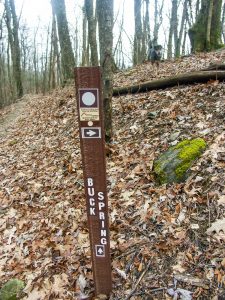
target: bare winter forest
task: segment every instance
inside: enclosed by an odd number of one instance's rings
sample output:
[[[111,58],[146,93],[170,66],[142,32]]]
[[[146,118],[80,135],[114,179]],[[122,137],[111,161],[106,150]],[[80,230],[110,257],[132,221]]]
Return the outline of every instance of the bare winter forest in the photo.
[[[79,1],[53,0],[47,2],[50,12],[47,26],[26,23],[25,8],[19,0],[2,0],[0,4],[0,202],[0,300],[93,299],[97,300],[204,299],[225,300],[225,88],[224,84],[225,74],[224,23],[225,3],[221,0],[136,0],[132,1],[92,0]],[[105,144],[112,280],[112,292],[107,295],[97,295],[95,291],[84,188],[84,180],[80,146],[74,68],[101,66],[102,74],[102,99],[104,106]],[[162,154],[172,151],[179,145],[196,139],[204,142],[204,151],[189,164],[183,180],[160,181],[155,166]],[[74,24],[71,20],[71,9],[74,14]],[[126,27],[129,14],[130,28]],[[176,162],[175,153],[171,165]]]

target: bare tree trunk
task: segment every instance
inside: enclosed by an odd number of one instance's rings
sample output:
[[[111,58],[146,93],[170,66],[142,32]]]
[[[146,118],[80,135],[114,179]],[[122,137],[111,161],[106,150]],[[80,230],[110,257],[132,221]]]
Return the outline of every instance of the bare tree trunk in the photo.
[[[53,11],[56,16],[59,41],[61,52],[61,61],[63,76],[65,83],[68,79],[73,78],[73,71],[75,64],[73,51],[71,42],[69,32],[68,24],[66,14],[65,0],[51,0]]]
[[[209,5],[208,18],[207,22],[206,35],[206,47],[209,51],[210,49],[210,42],[211,38],[210,40],[211,26],[212,21],[213,7],[213,0],[208,0],[210,1]]]
[[[147,34],[146,38],[147,44],[148,46],[150,39],[150,21],[149,6],[149,0],[145,0],[146,5],[146,9],[145,22],[146,36]]]
[[[33,44],[34,48],[33,57],[33,62],[34,74],[34,78],[35,92],[38,93],[39,91],[39,84],[38,67],[38,49],[37,49],[38,47],[36,43],[36,38],[38,31],[38,26],[36,30],[35,29]]]
[[[195,13],[196,19],[200,11],[200,0],[198,0],[196,2],[196,4],[195,8],[196,6]]]
[[[75,30],[74,41],[75,57],[75,65],[77,66],[79,63],[79,42],[78,44],[79,38],[79,36],[78,23],[76,19],[76,25]]]
[[[114,71],[118,69],[124,69],[126,68],[125,63],[125,56],[128,58],[131,63],[132,63],[133,60],[129,58],[127,54],[124,50],[123,33],[125,33],[125,34],[129,40],[130,46],[132,50],[133,46],[133,40],[127,34],[124,27],[124,15],[126,14],[125,7],[125,0],[123,0],[123,3],[121,15],[121,20],[119,25],[120,31],[118,38],[118,39],[114,48],[113,59],[114,57],[114,67],[113,69]]]
[[[173,54],[172,51],[173,44],[172,41],[173,33],[171,23],[170,24],[169,35],[168,39],[167,52],[167,58],[170,59],[171,59]]]
[[[154,5],[155,3],[154,19],[154,24],[153,39],[153,45],[157,44],[158,42],[158,34],[159,28],[158,26],[159,22],[158,23],[159,15],[158,4],[158,0],[155,0],[155,1]]]
[[[52,24],[51,41],[50,59],[49,72],[49,89],[55,89],[56,85],[61,82],[59,77],[60,73],[61,72],[57,72],[58,68],[60,68],[59,58],[58,41],[57,31],[56,24],[56,20],[54,14],[53,16]]]
[[[3,19],[4,18],[0,17],[0,79],[1,77],[0,84],[0,108],[2,108],[7,103],[6,90],[7,89],[6,78],[7,76],[5,70],[6,64],[5,60],[4,45],[2,40],[3,34]]]
[[[222,25],[221,23],[222,30],[221,28],[222,31],[223,41],[224,44],[225,42],[225,27],[224,29],[225,25],[225,3],[223,4],[222,15],[222,23],[221,21]]]
[[[92,66],[98,66],[98,55],[96,37],[96,20],[94,15],[93,6],[93,0],[85,0],[85,6],[88,23],[88,39],[91,51],[91,62]]]
[[[221,20],[222,0],[201,0],[201,8],[198,15],[195,23],[189,30],[189,36],[193,52],[209,51],[210,50],[217,49],[221,47]]]
[[[160,7],[159,4],[158,0],[155,0],[155,5],[154,18],[154,22],[153,39],[152,44],[155,45],[159,44],[158,43],[158,39],[159,31],[163,19],[162,12],[164,5],[164,0],[162,0],[161,5]]]
[[[21,58],[20,54],[19,35],[18,31],[19,29],[15,7],[14,0],[5,0],[5,18],[8,32],[8,36],[11,52],[12,61],[13,67],[13,74],[16,85],[17,97],[22,97],[23,95],[22,75],[21,74],[21,64],[20,60]]]
[[[182,55],[185,55],[186,39],[187,37],[187,30],[186,25],[185,23],[184,34],[184,35],[182,47]]]
[[[167,55],[169,59],[170,58],[172,57],[172,37],[174,37],[174,42],[175,54],[177,57],[177,50],[178,32],[178,21],[177,14],[178,4],[177,0],[172,0],[172,9],[170,23],[169,37],[168,42],[168,51]]]
[[[83,37],[82,41],[83,39],[82,52],[82,66],[88,66],[89,64],[89,59],[87,43],[87,19],[85,7],[83,9]]]
[[[135,26],[134,42],[134,46],[133,61],[134,65],[141,63],[143,59],[142,58],[141,52],[142,44],[142,31],[141,6],[142,1],[140,0],[134,0],[134,8]]]
[[[122,69],[124,65],[124,58],[123,47],[122,36],[122,32],[124,29],[124,3],[126,2],[123,2],[123,7],[120,25],[120,31],[118,39],[115,46],[113,56],[115,59],[115,63],[118,67]]]
[[[177,13],[178,9],[178,0],[173,0],[174,12],[173,11],[174,21],[174,44],[175,52],[175,56],[178,57],[177,55],[178,51],[177,47],[178,45],[178,17]]]
[[[4,92],[5,88],[3,80],[4,82],[5,80],[5,76],[4,71],[5,65],[4,58],[4,54],[2,50],[2,47],[0,50],[0,79],[1,77],[0,86],[0,107],[1,109],[4,105],[5,98],[4,97]]]
[[[142,43],[142,60],[145,60],[147,58],[148,48],[150,37],[150,30],[149,13],[149,0],[145,0],[145,16],[143,16],[143,26]]]
[[[8,98],[7,104],[12,103],[15,99],[16,96],[15,85],[13,85],[13,77],[14,77],[12,73],[11,67],[10,52],[10,44],[8,40],[7,49],[7,71],[8,81],[8,85],[9,91],[7,99]]]
[[[181,46],[182,39],[184,31],[184,27],[188,17],[187,0],[184,0],[183,6],[183,10],[181,22],[180,28],[179,35],[177,42],[176,51],[176,57],[179,57],[180,56]]]
[[[102,75],[103,85],[104,113],[105,121],[105,125],[106,141],[109,142],[112,137],[112,101],[113,79],[113,59],[112,55],[113,39],[113,31],[112,33],[113,25],[113,0],[97,0],[97,6],[99,29],[99,33],[100,55],[100,63],[102,67],[103,73]]]
[[[49,25],[47,33],[47,40],[45,44],[46,44],[45,55],[45,57],[43,54],[43,64],[42,77],[43,75],[42,84],[42,90],[43,94],[45,94],[47,90],[48,84],[47,86],[47,81],[48,65],[48,55],[49,49],[48,51],[49,43],[50,27]]]

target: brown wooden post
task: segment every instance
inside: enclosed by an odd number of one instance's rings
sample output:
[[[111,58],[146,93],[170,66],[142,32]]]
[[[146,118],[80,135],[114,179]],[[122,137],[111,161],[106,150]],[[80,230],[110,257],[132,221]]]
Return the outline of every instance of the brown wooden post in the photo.
[[[82,157],[85,190],[86,198],[87,212],[91,250],[93,271],[95,286],[95,295],[104,294],[109,295],[112,288],[110,250],[108,211],[108,205],[106,185],[105,145],[105,136],[104,131],[102,93],[101,82],[101,72],[100,67],[81,67],[75,69],[75,81],[77,104],[80,135],[80,141]]]

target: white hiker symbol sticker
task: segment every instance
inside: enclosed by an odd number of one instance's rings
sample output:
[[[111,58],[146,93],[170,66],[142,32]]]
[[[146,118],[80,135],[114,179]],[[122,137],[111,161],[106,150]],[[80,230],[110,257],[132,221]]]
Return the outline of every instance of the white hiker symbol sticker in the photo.
[[[105,246],[103,245],[95,245],[95,250],[97,258],[98,257],[105,257]]]

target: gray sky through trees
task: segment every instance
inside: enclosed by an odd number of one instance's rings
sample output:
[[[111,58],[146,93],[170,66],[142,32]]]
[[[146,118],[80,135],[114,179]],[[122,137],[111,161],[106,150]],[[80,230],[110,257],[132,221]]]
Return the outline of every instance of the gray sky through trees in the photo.
[[[117,39],[119,35],[122,19],[123,14],[124,16],[124,22],[122,36],[124,47],[124,53],[126,62],[129,66],[132,62],[132,46],[134,30],[134,23],[133,0],[114,0],[114,16],[115,20],[114,29],[114,45],[116,45]],[[21,14],[21,19],[22,23],[26,23],[28,28],[32,29],[39,26],[41,36],[40,40],[43,41],[43,33],[41,35],[41,28],[42,31],[46,29],[48,25],[51,25],[51,7],[50,0],[15,0],[17,11],[17,15],[20,16]],[[67,11],[67,16],[71,32],[70,32],[72,36],[76,26],[80,29],[80,40],[82,37],[82,9],[84,1],[82,0],[65,0]],[[168,16],[166,15],[170,10],[170,1],[166,0],[164,5],[165,13],[164,20],[164,24],[168,24]],[[154,18],[154,3],[150,1],[150,22],[153,22]],[[162,44],[165,40],[164,33],[168,29],[161,27],[160,41]],[[80,48],[83,43],[80,43]],[[161,0],[159,0],[160,4]]]
[[[31,40],[34,31],[39,28],[38,33],[40,42],[39,43],[40,48],[44,49],[45,45],[44,44],[46,40],[45,36],[49,25],[51,28],[51,22],[52,14],[50,0],[15,0],[17,10],[17,14],[20,18],[20,24],[26,24],[26,26],[30,31]],[[122,17],[124,18],[122,34],[122,39],[123,47],[122,49],[126,65],[127,66],[132,65],[132,55],[134,32],[134,21],[133,0],[114,0],[114,31],[113,29],[114,37],[114,48],[117,44],[118,38],[121,29]],[[69,23],[70,33],[72,40],[75,35],[76,28],[78,28],[79,42],[79,47],[78,45],[80,56],[82,52],[82,23],[83,15],[82,8],[84,4],[84,0],[65,0],[67,12],[67,18]],[[159,16],[162,20],[159,32],[159,38],[158,42],[166,49],[167,47],[170,17],[171,11],[171,4],[172,0],[165,0],[162,12],[162,16]],[[152,34],[154,29],[154,5],[155,1],[150,0],[149,12],[150,14],[150,27]],[[180,25],[181,16],[183,7],[182,6],[183,1],[179,1],[180,5],[178,9],[178,19]],[[1,12],[1,6],[3,6],[2,1],[0,0],[0,14]],[[163,0],[158,0],[159,7]],[[142,15],[146,12],[142,8]],[[194,7],[195,0],[193,0],[193,8]],[[167,54],[165,50],[163,54]],[[188,45],[186,50],[189,50]],[[141,2],[145,4],[145,1]]]

